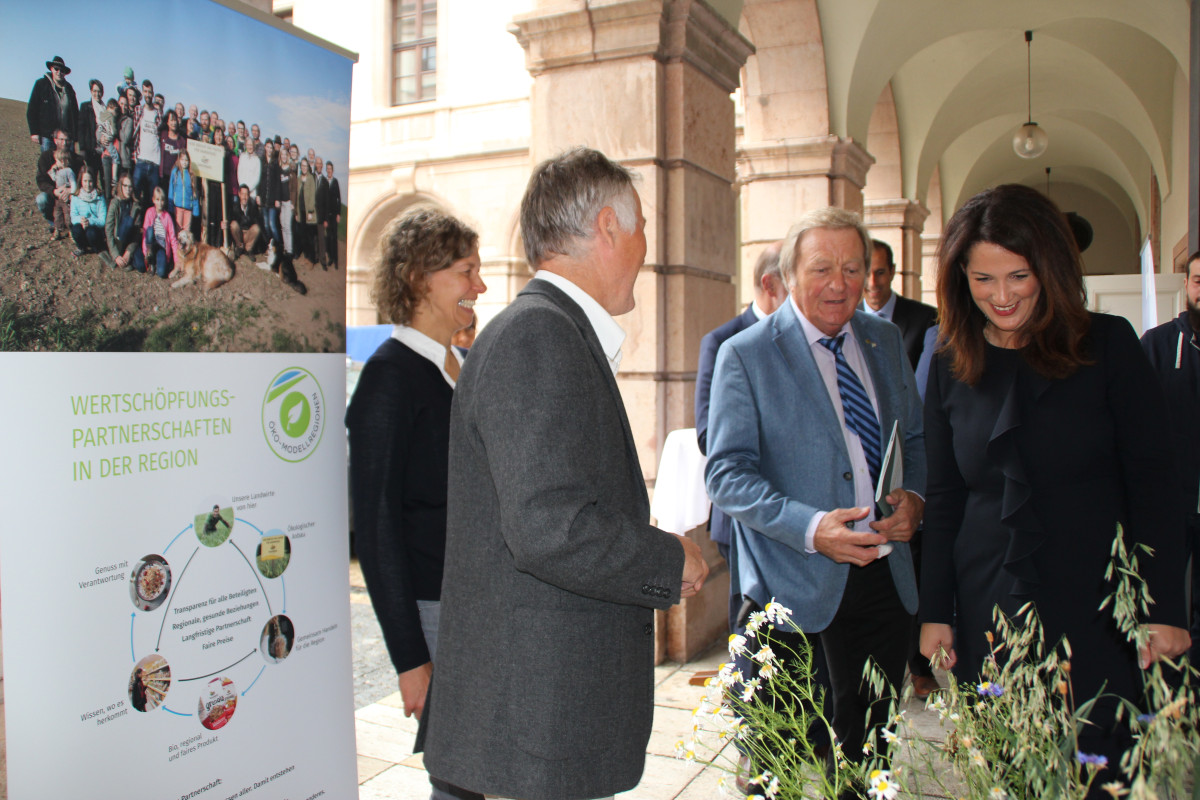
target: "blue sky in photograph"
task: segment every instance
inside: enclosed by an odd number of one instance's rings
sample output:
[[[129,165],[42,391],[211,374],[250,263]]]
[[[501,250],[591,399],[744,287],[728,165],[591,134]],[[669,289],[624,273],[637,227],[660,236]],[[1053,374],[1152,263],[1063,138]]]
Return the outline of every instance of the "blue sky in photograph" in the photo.
[[[133,68],[138,85],[148,77],[171,108],[177,102],[220,111],[222,119],[260,124],[263,136],[287,136],[305,151],[311,146],[324,159],[333,160],[345,202],[347,190],[351,60],[208,0],[58,0],[45,4],[19,0],[0,0],[3,33],[0,37],[0,97],[27,102],[34,82],[46,72],[45,62],[60,54],[71,71],[68,79],[81,103],[88,97],[88,80],[98,78],[105,87],[105,99],[113,96],[127,66]]]

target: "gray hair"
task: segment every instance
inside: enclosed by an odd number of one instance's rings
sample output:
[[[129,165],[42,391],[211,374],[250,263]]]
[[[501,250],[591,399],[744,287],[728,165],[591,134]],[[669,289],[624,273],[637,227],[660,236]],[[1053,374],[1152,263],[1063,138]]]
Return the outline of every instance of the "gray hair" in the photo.
[[[790,287],[794,279],[798,250],[804,234],[814,229],[853,229],[857,231],[862,242],[864,266],[869,263],[872,251],[872,237],[858,214],[850,210],[834,207],[825,207],[805,213],[789,231],[784,243],[780,258],[780,271],[786,287]]]
[[[555,254],[577,256],[588,250],[597,216],[604,207],[612,207],[623,231],[636,231],[637,221],[632,172],[593,149],[578,147],[543,162],[534,170],[521,203],[520,220],[526,259],[534,267]]]
[[[753,275],[755,288],[761,287],[763,278],[769,274],[781,279],[780,265],[783,241],[777,241],[770,244],[760,253],[756,262]]]

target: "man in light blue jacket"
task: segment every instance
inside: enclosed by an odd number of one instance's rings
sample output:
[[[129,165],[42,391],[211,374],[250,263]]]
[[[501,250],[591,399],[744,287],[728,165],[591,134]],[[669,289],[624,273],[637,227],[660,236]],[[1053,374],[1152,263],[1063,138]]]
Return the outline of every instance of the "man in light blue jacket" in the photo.
[[[829,207],[805,215],[785,239],[780,266],[791,297],[772,317],[728,340],[718,353],[709,418],[707,487],[713,502],[734,520],[732,561],[743,595],[762,608],[772,599],[789,608],[804,634],[775,635],[794,647],[806,639],[814,648],[814,663],[832,695],[833,726],[847,758],[862,758],[868,695],[860,680],[865,661],[872,657],[895,687],[902,683],[912,614],[916,612],[917,596],[908,542],[922,519],[925,464],[921,402],[898,328],[859,310],[872,239],[855,213]],[[903,445],[903,487],[887,495],[895,513],[877,520],[873,499],[878,474],[894,422]],[[873,705],[871,725],[885,722],[886,703]]]

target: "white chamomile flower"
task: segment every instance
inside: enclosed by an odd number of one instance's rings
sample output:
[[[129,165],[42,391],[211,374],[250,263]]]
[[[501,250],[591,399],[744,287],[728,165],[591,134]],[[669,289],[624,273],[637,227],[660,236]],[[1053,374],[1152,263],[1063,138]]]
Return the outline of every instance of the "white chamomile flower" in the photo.
[[[750,613],[747,620],[746,627],[747,633],[756,632],[767,622],[767,617],[765,611],[757,610]]]
[[[970,748],[968,755],[971,761],[975,766],[982,767],[986,767],[987,763],[981,751],[976,748]]]
[[[761,664],[766,664],[773,663],[776,657],[772,649],[769,645],[765,645],[751,656],[753,660]]]
[[[676,742],[675,751],[675,757],[683,759],[687,761],[695,761],[695,756],[694,743],[689,743],[682,740]]]
[[[745,682],[743,686],[741,698],[743,702],[750,702],[753,698],[754,694],[761,685],[761,681],[758,677]]]
[[[769,622],[779,625],[788,622],[792,613],[791,610],[772,600],[766,606],[764,610],[766,618]]]
[[[1006,792],[1001,787],[993,787],[989,793],[989,800],[1007,800],[1008,796]]]
[[[759,677],[766,681],[770,681],[778,675],[778,669],[773,664],[767,663],[761,666],[758,671]]]
[[[881,731],[882,736],[888,744],[895,744],[899,739],[898,735],[891,730],[886,728]]]

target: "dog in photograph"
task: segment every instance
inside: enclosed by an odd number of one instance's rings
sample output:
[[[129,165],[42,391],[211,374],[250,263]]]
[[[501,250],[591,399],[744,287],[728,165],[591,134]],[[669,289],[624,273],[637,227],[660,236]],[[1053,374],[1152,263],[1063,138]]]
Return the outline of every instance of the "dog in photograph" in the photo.
[[[192,233],[186,229],[178,233],[179,251],[179,262],[172,277],[181,272],[183,276],[172,283],[172,288],[177,288],[198,282],[205,291],[215,289],[232,279],[234,272],[234,264],[222,250],[204,243],[196,243]]]

